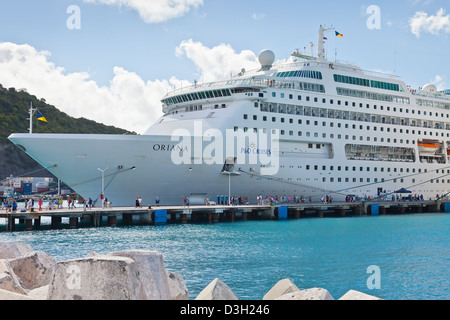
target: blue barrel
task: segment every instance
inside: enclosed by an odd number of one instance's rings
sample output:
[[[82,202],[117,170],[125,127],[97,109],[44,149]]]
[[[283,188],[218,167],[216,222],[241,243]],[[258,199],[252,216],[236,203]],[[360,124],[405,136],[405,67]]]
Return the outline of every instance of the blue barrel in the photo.
[[[155,224],[158,225],[163,225],[167,223],[167,210],[156,210],[155,213]]]
[[[378,216],[379,214],[379,206],[378,204],[375,204],[371,205],[371,212],[372,216]]]
[[[288,208],[286,207],[279,207],[278,210],[278,219],[281,220],[286,220],[288,217]]]
[[[445,212],[448,213],[450,212],[450,203],[447,203],[446,201],[445,206]]]

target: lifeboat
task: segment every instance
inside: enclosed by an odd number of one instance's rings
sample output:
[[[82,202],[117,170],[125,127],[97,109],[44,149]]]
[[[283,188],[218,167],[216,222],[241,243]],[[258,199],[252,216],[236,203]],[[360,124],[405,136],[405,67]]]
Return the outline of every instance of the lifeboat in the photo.
[[[441,146],[437,143],[433,141],[423,141],[418,143],[418,148],[420,153],[435,153]]]

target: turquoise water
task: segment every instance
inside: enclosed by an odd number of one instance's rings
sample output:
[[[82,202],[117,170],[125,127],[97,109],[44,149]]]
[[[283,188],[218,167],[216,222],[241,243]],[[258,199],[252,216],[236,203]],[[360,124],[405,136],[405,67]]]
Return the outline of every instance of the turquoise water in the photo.
[[[301,289],[318,287],[327,289],[336,300],[352,288],[388,300],[450,300],[450,214],[418,214],[373,217],[317,218],[282,221],[252,221],[228,223],[172,225],[159,227],[145,226],[88,228],[7,233],[0,233],[0,241],[19,241],[30,244],[36,250],[46,251],[58,261],[82,257],[92,251],[103,253],[128,249],[158,250],[163,254],[166,268],[183,276],[192,299],[216,277],[225,282],[241,300],[260,300],[280,279],[289,278]],[[380,289],[369,289],[366,282],[371,275],[367,270],[372,264],[380,268]]]

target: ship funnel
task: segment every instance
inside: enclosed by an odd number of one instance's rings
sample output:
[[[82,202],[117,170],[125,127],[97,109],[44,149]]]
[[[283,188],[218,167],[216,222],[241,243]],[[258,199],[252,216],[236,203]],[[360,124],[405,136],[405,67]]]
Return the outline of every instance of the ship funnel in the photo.
[[[264,50],[262,51],[261,51],[258,57],[258,59],[261,65],[262,70],[269,70],[272,66],[275,60],[275,54],[270,50]]]

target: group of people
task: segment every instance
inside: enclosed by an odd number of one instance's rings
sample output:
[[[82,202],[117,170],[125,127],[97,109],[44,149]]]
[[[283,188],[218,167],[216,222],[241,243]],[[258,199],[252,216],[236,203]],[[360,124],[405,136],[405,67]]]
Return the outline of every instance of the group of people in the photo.
[[[238,196],[240,197],[231,196],[230,199],[230,204],[233,205],[246,205],[248,204],[248,200],[247,196]]]
[[[262,195],[258,195],[257,198],[257,205],[270,205],[282,203],[305,203],[306,201],[305,197],[302,194],[301,196],[295,195],[293,197],[284,195],[282,196],[266,196],[264,199]],[[325,196],[321,198],[322,202],[329,201],[331,201],[331,196],[325,195],[327,196]],[[312,204],[312,199],[310,196],[308,200],[310,204],[311,202]]]
[[[142,206],[142,196],[141,198],[140,196],[136,198],[135,203],[135,208],[141,208]],[[160,197],[158,195],[155,199],[155,205],[158,206],[159,206],[159,205],[161,201]]]
[[[6,199],[2,201],[1,208],[3,210],[7,209],[6,210],[7,213],[16,212],[18,208],[18,202],[16,199],[10,198],[11,199]],[[35,210],[35,199],[31,198],[27,199],[24,199],[24,208],[20,211],[27,212],[25,211],[34,212]],[[38,204],[38,210],[41,211],[43,210],[43,199],[39,197]],[[58,207],[59,209],[59,203],[56,199],[54,203],[58,203]],[[49,202],[49,206],[48,209],[51,209],[50,204],[53,202]]]
[[[9,198],[11,199],[6,199],[2,201],[1,206],[1,210],[6,210],[6,213],[12,213],[17,211],[17,206],[18,208],[17,202],[15,199]]]

